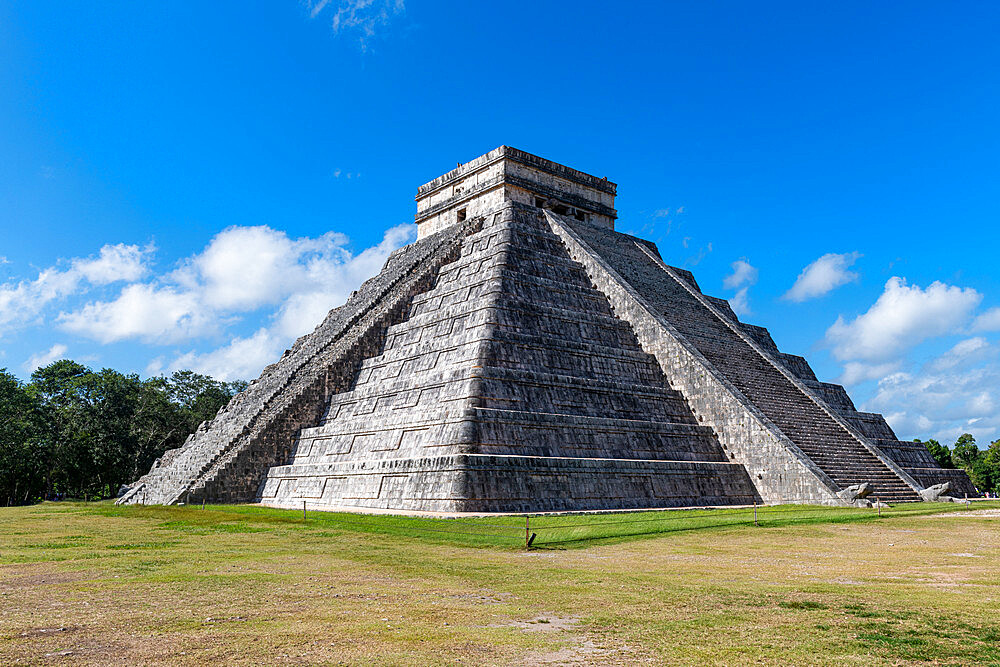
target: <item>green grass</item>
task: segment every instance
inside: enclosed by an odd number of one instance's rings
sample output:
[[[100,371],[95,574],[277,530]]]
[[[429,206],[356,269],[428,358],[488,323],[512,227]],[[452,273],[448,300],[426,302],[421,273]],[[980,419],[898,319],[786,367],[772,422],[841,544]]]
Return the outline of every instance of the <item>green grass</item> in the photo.
[[[260,532],[280,526],[290,529],[322,529],[333,535],[344,532],[417,537],[425,541],[471,546],[519,549],[524,547],[526,534],[534,534],[533,548],[582,548],[598,544],[621,542],[672,532],[754,526],[755,510],[750,507],[538,515],[478,516],[454,518],[360,514],[307,510],[305,521],[301,510],[281,510],[257,506],[210,505],[206,507],[171,508],[177,517],[164,522],[162,527],[195,534]],[[757,527],[766,528],[797,524],[864,522],[911,516],[967,511],[964,505],[939,503],[929,504],[897,505],[878,512],[872,509],[792,505],[760,507],[756,510]],[[117,507],[109,503],[82,506],[108,516],[140,516],[148,509],[136,507]],[[982,508],[1000,505],[977,503],[975,507]]]
[[[946,504],[900,506],[882,511],[792,506],[760,509],[756,528],[751,509],[531,516],[536,549],[524,549],[525,517],[442,519],[324,513],[276,510],[253,506],[117,507],[109,503],[46,503],[35,507],[0,509],[0,664],[326,664],[528,664],[542,662],[708,664],[1000,664],[1000,520]],[[1000,503],[976,503],[972,509],[1000,508]]]

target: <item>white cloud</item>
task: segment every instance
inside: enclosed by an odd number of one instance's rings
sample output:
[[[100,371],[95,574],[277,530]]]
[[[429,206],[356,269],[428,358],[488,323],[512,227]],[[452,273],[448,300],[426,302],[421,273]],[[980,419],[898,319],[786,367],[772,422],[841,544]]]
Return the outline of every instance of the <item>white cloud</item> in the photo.
[[[160,288],[149,284],[135,284],[125,287],[114,301],[89,303],[75,312],[59,314],[58,320],[64,330],[86,336],[102,343],[107,343],[134,338],[150,343],[166,343],[208,334],[217,329],[217,324],[211,315],[200,308],[197,295],[191,292],[179,291],[171,287]]]
[[[976,290],[935,282],[925,288],[908,284],[902,278],[892,277],[886,284],[883,292],[868,311],[848,322],[841,317],[828,329],[825,342],[844,366],[839,382],[849,386],[877,379],[874,394],[860,405],[861,410],[882,413],[900,439],[935,438],[951,444],[963,431],[972,433],[981,440],[995,439],[1000,433],[1000,346],[983,336],[966,337],[955,341],[945,352],[919,366],[906,353],[929,338],[960,335],[968,331],[968,324],[982,297]]]
[[[98,258],[85,260],[75,260],[73,265],[75,270],[90,282],[96,285],[102,285],[120,281],[132,282],[139,279],[146,273],[145,256],[150,254],[156,249],[151,244],[142,250],[134,245],[116,244],[102,247]]]
[[[88,285],[106,285],[114,282],[135,280],[147,272],[146,258],[155,249],[151,246],[142,249],[134,245],[118,244],[102,246],[97,258],[76,258],[68,261],[69,266],[65,270],[55,266],[40,271],[37,278],[31,281],[10,282],[0,286],[0,333],[38,321],[45,308],[52,303],[88,289]]]
[[[56,361],[64,358],[68,349],[66,345],[62,344],[55,344],[49,350],[33,355],[24,363],[22,367],[26,373],[30,374],[37,369],[48,365]]]
[[[729,299],[730,306],[738,316],[744,316],[752,314],[749,304],[748,289],[758,281],[758,269],[752,266],[744,257],[731,264],[732,273],[724,278],[723,285],[726,289],[740,288],[734,296]]]
[[[861,253],[853,252],[844,254],[829,253],[822,256],[804,268],[791,289],[781,298],[795,302],[800,302],[824,295],[838,287],[858,279],[858,273],[847,270],[861,257]]]
[[[726,277],[723,282],[724,287],[728,289],[733,289],[745,284],[751,285],[755,284],[758,278],[758,270],[754,267],[744,258],[731,263],[733,273]]]
[[[871,380],[877,380],[897,371],[901,365],[900,361],[870,364],[865,362],[849,361],[844,364],[843,374],[838,378],[838,382],[846,386],[850,386]]]
[[[981,361],[995,354],[995,350],[984,337],[973,337],[959,342],[942,355],[929,364],[930,368],[936,371],[942,371],[964,366]]]
[[[381,30],[387,27],[392,19],[402,14],[405,10],[405,0],[338,0],[331,22],[331,26],[335,34],[350,32],[358,36],[362,50],[366,50],[371,39]],[[309,0],[307,4],[311,19],[316,17],[332,4],[331,0]]]
[[[315,18],[318,14],[324,10],[326,6],[330,3],[330,0],[317,0],[314,2],[309,3],[310,14],[310,18]]]
[[[212,315],[207,321],[190,323],[195,331],[226,312],[218,304],[225,304],[230,308],[243,308],[249,304],[272,303],[279,294],[282,305],[271,314],[271,322],[249,337],[237,337],[219,348],[206,352],[188,351],[167,362],[161,357],[154,359],[146,369],[150,373],[187,368],[222,379],[249,379],[257,376],[264,366],[277,360],[284,349],[298,337],[313,330],[325,317],[332,308],[342,304],[361,283],[380,271],[392,251],[412,240],[415,226],[407,224],[388,229],[379,244],[353,255],[343,247],[347,239],[341,235],[330,234],[314,239],[290,240],[281,233],[264,227],[251,234],[227,234],[225,239],[215,238],[209,246],[214,249],[190,260],[179,275],[196,295],[200,285],[203,293],[211,296],[199,302]],[[256,256],[261,263],[260,275],[250,281],[252,289],[230,284],[242,274],[233,264],[233,257]],[[184,333],[183,326],[172,326],[168,321],[162,329]],[[257,252],[264,246],[272,248],[269,252]],[[211,279],[205,279],[204,272],[210,273]],[[203,272],[205,266],[213,267]]]
[[[277,315],[276,330],[282,335],[293,338],[308,332],[318,325],[332,307],[345,302],[353,290],[365,280],[379,272],[391,252],[413,239],[413,225],[401,225],[387,230],[380,243],[334,266],[327,262],[315,261],[309,264],[307,286],[286,299]]]
[[[713,251],[713,246],[712,242],[708,242],[706,246],[699,248],[697,255],[686,260],[685,264],[691,266],[695,266],[703,260],[705,256]],[[688,237],[684,242],[684,247],[688,248]]]
[[[869,310],[848,323],[842,316],[826,331],[826,342],[833,350],[834,356],[841,361],[856,360],[871,362],[883,362],[891,360],[926,339],[954,332],[965,326],[970,315],[983,298],[975,289],[947,285],[938,281],[923,289],[917,285],[909,286],[903,278],[893,277],[886,282],[883,294]]]
[[[405,224],[388,229],[378,244],[353,254],[347,236],[332,231],[317,237],[291,238],[285,232],[266,227],[231,227],[214,236],[202,251],[180,262],[178,269],[150,278],[147,262],[155,248],[123,244],[105,245],[96,256],[66,260],[39,272],[35,279],[0,283],[0,334],[24,325],[47,323],[53,304],[73,298],[53,320],[60,329],[105,343],[132,340],[161,345],[225,335],[229,328],[251,315],[267,323],[254,336],[237,337],[214,351],[192,350],[175,355],[172,362],[163,354],[151,361],[146,371],[157,373],[168,367],[176,369],[188,363],[220,377],[251,377],[279,354],[295,338],[314,329],[331,309],[343,303],[360,283],[379,272],[391,252],[414,239],[415,225]],[[66,346],[60,344],[27,360],[23,367],[29,371],[66,353]],[[100,286],[103,297],[85,301],[87,293]],[[123,281],[125,287],[109,287]]]
[[[986,311],[977,317],[973,323],[972,327],[973,331],[981,331],[985,332],[1000,331],[1000,307],[995,307]]]
[[[329,233],[315,239],[290,239],[285,233],[266,226],[250,227],[231,227],[218,234],[209,245],[192,263],[204,287],[204,302],[214,308],[243,311],[278,302],[285,296],[308,282],[309,265],[315,262],[341,264],[350,259],[350,254],[344,247],[348,240],[343,234]]]
[[[183,262],[181,268],[148,283],[135,283],[124,288],[114,300],[91,302],[73,312],[60,314],[58,320],[64,329],[106,343],[130,339],[163,344],[218,334],[241,314],[281,304],[274,314],[276,335],[295,337],[314,328],[331,308],[343,302],[355,287],[380,269],[390,252],[412,239],[414,225],[406,224],[389,229],[380,243],[354,256],[347,247],[348,239],[342,234],[331,232],[315,238],[292,239],[284,232],[265,226],[228,228],[214,237],[202,252]]]
[[[888,375],[879,382],[875,395],[863,405],[863,409],[882,412],[898,436],[905,439],[933,437],[947,443],[953,442],[962,432],[973,432],[980,441],[988,442],[1000,435],[1000,365],[993,363],[981,364],[972,368],[958,369],[940,361],[953,352],[948,352],[916,373],[901,372]],[[939,372],[934,368],[947,368]]]
[[[262,328],[250,337],[244,338],[236,338],[226,345],[210,352],[202,354],[190,352],[176,358],[169,366],[170,371],[189,369],[225,381],[256,378],[265,366],[278,360],[282,351],[283,341],[266,328]],[[158,368],[162,368],[162,361],[156,360]]]
[[[997,356],[997,349],[981,337],[962,340],[944,353],[926,364],[922,372],[925,375],[939,374],[946,371],[956,371]],[[899,371],[905,365],[903,358],[885,362],[849,361],[844,363],[843,372],[837,382],[849,386],[872,380],[878,380],[882,383],[892,382],[894,378],[906,376]]]
[[[731,298],[728,300],[731,308],[737,316],[746,316],[752,314],[749,304],[748,293],[748,287],[743,287]]]

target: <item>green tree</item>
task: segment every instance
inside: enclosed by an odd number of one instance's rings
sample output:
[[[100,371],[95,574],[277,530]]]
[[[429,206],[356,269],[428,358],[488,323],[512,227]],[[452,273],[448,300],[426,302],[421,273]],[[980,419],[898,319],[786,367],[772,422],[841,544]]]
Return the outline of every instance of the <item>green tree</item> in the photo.
[[[136,438],[135,447],[130,458],[125,484],[132,481],[149,471],[154,461],[167,450],[181,446],[192,428],[181,407],[171,401],[166,379],[159,377],[145,380],[140,387],[136,412],[134,413],[133,426]]]
[[[77,401],[78,385],[91,370],[80,364],[69,360],[60,360],[33,372],[28,389],[36,400],[41,413],[43,447],[44,453],[45,497],[68,492],[68,480],[73,477],[72,471],[78,467],[79,444],[67,439],[74,405]]]
[[[76,497],[109,496],[129,473],[128,462],[136,448],[136,437],[133,426],[141,383],[136,375],[127,376],[107,368],[97,372],[71,361],[63,360],[37,370],[32,374],[32,385],[41,403],[47,426],[46,431],[51,457],[48,475],[50,492],[64,493]]]
[[[974,438],[971,434],[965,433],[959,437],[952,449],[952,460],[956,467],[968,470],[979,460],[982,455],[977,446]]]
[[[0,370],[0,491],[9,503],[23,503],[60,493],[72,497],[109,497],[116,494],[120,486],[141,477],[166,450],[179,447],[201,422],[214,418],[218,410],[247,385],[241,382],[222,382],[188,371],[180,371],[168,378],[158,377],[145,380],[110,369],[96,371],[69,360],[61,360],[33,372],[29,385],[22,385],[15,377]]]
[[[170,399],[181,409],[191,431],[195,430],[201,422],[213,419],[219,410],[223,407],[238,393],[246,387],[246,383],[239,381],[224,383],[188,370],[174,372],[169,378],[163,378]]]
[[[0,369],[0,502],[6,505],[26,504],[40,498],[45,490],[45,463],[47,459],[42,437],[42,421],[40,408],[33,395],[12,375],[4,369]]]
[[[985,487],[980,487],[981,490],[1000,491],[1000,439],[997,439],[987,448],[982,457],[982,461],[989,479],[989,485]]]

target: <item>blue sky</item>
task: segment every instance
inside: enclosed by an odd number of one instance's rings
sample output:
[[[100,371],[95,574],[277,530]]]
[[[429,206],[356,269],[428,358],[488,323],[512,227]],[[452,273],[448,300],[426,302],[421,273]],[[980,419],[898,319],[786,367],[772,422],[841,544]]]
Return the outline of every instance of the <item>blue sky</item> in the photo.
[[[705,292],[733,300],[744,320],[767,326],[782,350],[807,356],[822,380],[846,382],[858,406],[885,413],[901,437],[953,438],[969,430],[982,442],[1000,437],[1000,278],[998,270],[999,5],[995,3],[802,3],[798,2],[494,3],[351,0],[269,2],[71,3],[35,0],[0,4],[0,365],[25,378],[36,364],[62,356],[145,375],[186,367],[224,377],[251,378],[382,265],[388,251],[411,240],[416,186],[500,144],[509,144],[618,182],[619,229],[655,240],[667,262],[692,269]]]

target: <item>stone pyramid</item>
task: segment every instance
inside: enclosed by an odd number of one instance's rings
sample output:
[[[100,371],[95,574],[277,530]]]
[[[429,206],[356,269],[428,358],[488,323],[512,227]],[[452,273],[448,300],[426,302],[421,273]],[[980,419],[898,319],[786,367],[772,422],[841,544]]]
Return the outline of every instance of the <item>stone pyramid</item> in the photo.
[[[616,184],[503,145],[417,189],[418,241],[390,255],[385,267],[275,363],[180,448],[166,453],[119,501],[124,503],[255,502],[276,506],[459,512],[521,512],[789,502],[841,503],[840,491],[867,481],[883,501],[917,501],[924,487],[948,481],[954,492],[977,493],[963,472],[940,468],[922,445],[898,441],[881,415],[858,412],[842,387],[818,381],[804,358],[780,353],[765,329],[740,322],[724,300],[703,295],[690,272],[664,265],[654,244],[614,231]]]

